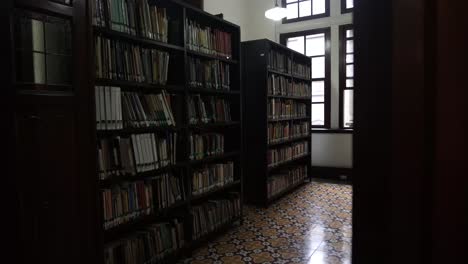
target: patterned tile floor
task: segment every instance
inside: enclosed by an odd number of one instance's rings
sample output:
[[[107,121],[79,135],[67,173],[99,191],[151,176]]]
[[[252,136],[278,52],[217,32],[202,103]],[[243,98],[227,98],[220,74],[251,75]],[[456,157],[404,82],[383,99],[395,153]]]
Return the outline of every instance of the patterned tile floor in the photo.
[[[246,206],[244,224],[232,229],[228,233],[196,251],[190,259],[184,260],[180,263],[211,263],[215,264],[230,263],[234,264],[241,263],[293,263],[328,264],[346,264],[351,263],[351,234],[352,186],[319,182],[313,182],[305,185],[289,195],[283,198],[267,209]]]

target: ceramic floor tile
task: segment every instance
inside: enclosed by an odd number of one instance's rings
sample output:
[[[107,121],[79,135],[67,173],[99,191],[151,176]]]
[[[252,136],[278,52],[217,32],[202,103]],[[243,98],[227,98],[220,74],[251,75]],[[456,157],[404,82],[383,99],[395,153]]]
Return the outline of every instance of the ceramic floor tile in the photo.
[[[351,229],[352,187],[347,185],[313,182],[305,185],[268,208],[258,208],[250,206],[245,206],[245,216],[243,225],[235,228],[194,253],[192,257],[181,261],[180,263],[207,263],[226,264],[249,263],[280,263],[347,264],[351,262]]]

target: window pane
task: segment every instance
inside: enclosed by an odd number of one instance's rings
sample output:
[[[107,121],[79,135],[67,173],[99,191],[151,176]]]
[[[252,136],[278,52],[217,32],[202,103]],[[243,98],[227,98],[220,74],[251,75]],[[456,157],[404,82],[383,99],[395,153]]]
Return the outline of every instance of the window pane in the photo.
[[[15,37],[16,41],[15,45],[20,48],[27,50],[40,51],[44,52],[44,29],[43,22],[38,20],[33,19],[26,17],[18,17],[15,26]]]
[[[344,127],[350,128],[353,127],[353,115],[354,105],[353,90],[345,90],[344,93],[344,100],[343,117]]]
[[[70,64],[71,60],[69,56],[51,55],[47,55],[47,79],[49,84],[67,84],[71,83],[71,66]]]
[[[353,63],[354,61],[354,55],[353,54],[349,54],[347,55],[346,56],[346,63]]]
[[[353,8],[354,6],[354,2],[353,4],[354,0],[346,0],[346,8]]]
[[[41,84],[45,84],[46,80],[45,73],[45,56],[43,53],[29,52],[17,52],[16,61],[16,69],[17,81],[22,82]]]
[[[346,43],[346,52],[349,53],[353,53],[354,51],[354,41],[352,40],[348,40]]]
[[[312,11],[313,15],[321,14],[325,13],[325,4],[326,0],[314,0],[313,3],[313,9]]]
[[[298,0],[287,0],[286,3],[298,2]]]
[[[287,7],[287,19],[293,19],[298,17],[298,4],[296,3],[292,4],[288,4]]]
[[[288,38],[287,43],[287,47],[303,54],[304,54],[304,37],[302,36],[300,37],[298,37]]]
[[[323,81],[316,81],[312,82],[312,102],[323,102],[325,101],[324,96],[325,98],[325,91],[324,86],[325,88],[325,82]]]
[[[309,0],[308,1],[300,2],[299,7],[299,16],[302,17],[310,16],[311,14],[311,1]]]
[[[312,35],[306,36],[306,54],[307,56],[311,56],[324,55],[325,53],[325,34],[314,34],[316,35]]]
[[[347,65],[346,68],[346,77],[354,77],[354,65]]]
[[[57,21],[49,22],[45,23],[46,48],[47,52],[54,53],[67,54],[71,54],[71,30],[68,21],[60,19],[57,19]]]
[[[325,125],[325,123],[324,104],[312,104],[311,115],[311,124],[317,126],[321,126]]]
[[[354,35],[354,33],[352,29],[350,30],[346,30],[346,38],[352,38]]]
[[[347,88],[351,88],[354,87],[354,79],[346,79],[346,86]]]
[[[312,58],[312,77],[313,79],[318,78],[325,78],[325,57],[315,57],[317,58]]]

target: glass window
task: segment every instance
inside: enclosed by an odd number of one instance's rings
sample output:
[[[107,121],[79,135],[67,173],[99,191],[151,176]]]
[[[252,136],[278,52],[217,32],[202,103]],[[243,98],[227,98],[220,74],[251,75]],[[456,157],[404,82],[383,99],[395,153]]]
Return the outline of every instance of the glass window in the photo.
[[[306,55],[309,56],[313,56],[324,55],[325,53],[325,34],[314,34],[316,35],[312,35],[306,36]]]
[[[46,88],[40,87],[40,89],[53,90],[70,90],[71,86],[72,53],[71,26],[70,21],[37,13],[22,11],[18,11],[15,15],[14,32],[16,60],[16,81],[20,84],[39,89],[38,84],[47,86]],[[51,88],[51,85],[59,85],[64,86]]]
[[[312,58],[312,77],[313,79],[320,78],[325,78],[325,57],[323,56],[321,57]]]
[[[344,91],[344,95],[343,120],[344,124],[342,125],[346,128],[352,128],[353,126],[353,119],[354,101],[353,90],[346,90]]]
[[[297,20],[312,19],[316,17],[322,17],[328,15],[329,11],[329,4],[330,0],[283,0],[283,4],[287,9],[287,14],[286,22],[289,20],[295,21]]]
[[[312,102],[325,102],[325,82],[323,81],[313,81],[312,84]]]
[[[311,125],[314,126],[324,126],[325,124],[325,117],[324,104],[322,103],[320,104],[312,104],[311,111]]]
[[[355,86],[354,83],[354,32],[351,25],[340,26],[340,62],[343,66],[340,70],[340,127],[345,128],[353,128],[354,91]]]
[[[341,12],[344,13],[352,12],[352,11],[354,7],[354,0],[341,0]]]
[[[296,51],[303,54],[304,52],[304,37],[302,36],[298,37],[296,37],[288,38],[287,43],[287,47]]]

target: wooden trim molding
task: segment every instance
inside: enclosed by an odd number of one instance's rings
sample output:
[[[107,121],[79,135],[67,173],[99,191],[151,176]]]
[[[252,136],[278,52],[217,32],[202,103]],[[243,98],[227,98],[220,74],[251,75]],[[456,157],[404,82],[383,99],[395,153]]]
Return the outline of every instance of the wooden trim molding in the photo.
[[[344,168],[330,167],[326,167],[312,166],[309,174],[310,174],[312,179],[321,179],[336,180],[343,181],[351,183],[352,181],[353,168]]]

